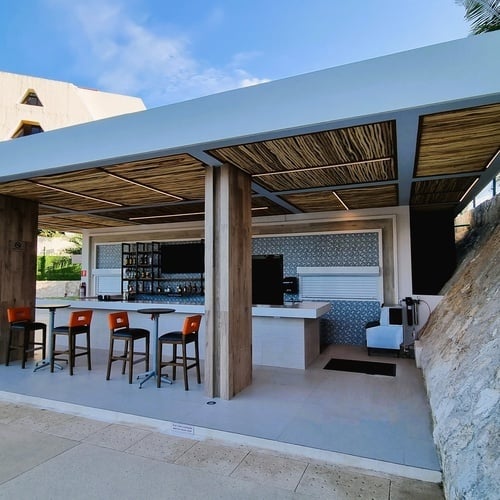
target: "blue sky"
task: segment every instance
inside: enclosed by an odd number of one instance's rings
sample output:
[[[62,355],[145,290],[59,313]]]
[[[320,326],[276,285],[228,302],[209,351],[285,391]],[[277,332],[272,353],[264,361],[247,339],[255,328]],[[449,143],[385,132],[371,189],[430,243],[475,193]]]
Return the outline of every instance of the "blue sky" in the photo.
[[[79,86],[141,97],[149,108],[249,85],[282,78],[469,36],[470,29],[464,18],[464,9],[453,0],[191,0],[13,0],[0,0],[0,71],[16,73],[69,82]]]

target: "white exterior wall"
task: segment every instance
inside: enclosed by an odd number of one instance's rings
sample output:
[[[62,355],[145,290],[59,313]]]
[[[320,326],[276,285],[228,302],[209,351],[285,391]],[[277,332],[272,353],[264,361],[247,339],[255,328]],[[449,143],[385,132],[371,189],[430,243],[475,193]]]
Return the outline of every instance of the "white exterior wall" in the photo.
[[[0,72],[0,140],[7,140],[12,138],[22,122],[29,122],[40,124],[43,130],[47,131],[108,117],[144,110],[145,107],[141,99],[132,97],[79,88],[73,84],[23,75]],[[21,104],[28,91],[34,91],[44,106]]]

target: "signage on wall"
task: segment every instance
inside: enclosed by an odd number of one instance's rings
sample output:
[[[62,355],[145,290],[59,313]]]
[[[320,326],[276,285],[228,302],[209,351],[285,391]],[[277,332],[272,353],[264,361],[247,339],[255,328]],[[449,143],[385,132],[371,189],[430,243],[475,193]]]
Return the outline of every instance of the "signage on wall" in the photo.
[[[26,248],[26,241],[16,240],[11,240],[9,241],[10,245],[10,248],[15,251],[24,251]]]

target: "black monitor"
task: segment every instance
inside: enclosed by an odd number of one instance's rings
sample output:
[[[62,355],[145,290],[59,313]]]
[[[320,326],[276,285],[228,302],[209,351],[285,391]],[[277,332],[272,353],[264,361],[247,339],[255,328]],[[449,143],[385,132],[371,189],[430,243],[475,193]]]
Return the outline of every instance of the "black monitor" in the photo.
[[[270,254],[266,255],[252,255],[252,304],[273,305],[283,305],[284,301],[283,288],[283,255],[277,254]]]
[[[200,242],[194,243],[166,244],[161,246],[161,271],[166,274],[187,273],[204,273],[204,245]]]

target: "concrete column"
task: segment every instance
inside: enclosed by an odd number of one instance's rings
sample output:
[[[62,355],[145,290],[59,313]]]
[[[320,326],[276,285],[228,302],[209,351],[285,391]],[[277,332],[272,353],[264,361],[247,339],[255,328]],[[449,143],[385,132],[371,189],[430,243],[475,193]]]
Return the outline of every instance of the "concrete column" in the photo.
[[[17,306],[28,306],[34,308],[36,291],[36,266],[37,244],[38,206],[37,202],[0,195],[0,333],[0,362],[4,364],[7,350],[7,340],[8,324],[6,311],[8,307]]]
[[[205,388],[208,396],[229,399],[252,383],[252,320],[251,295],[251,177],[228,164],[221,167],[208,167],[206,173],[205,214],[205,304],[206,316]]]

